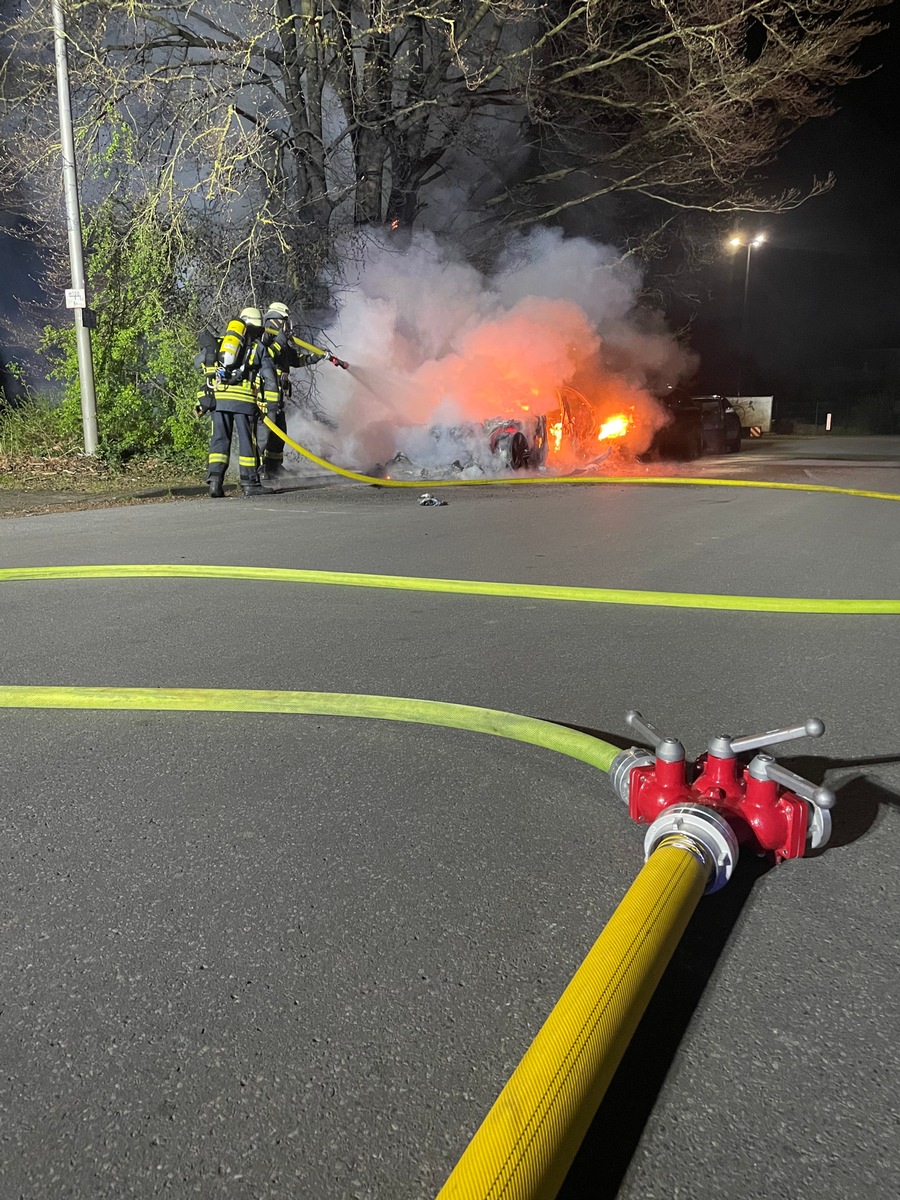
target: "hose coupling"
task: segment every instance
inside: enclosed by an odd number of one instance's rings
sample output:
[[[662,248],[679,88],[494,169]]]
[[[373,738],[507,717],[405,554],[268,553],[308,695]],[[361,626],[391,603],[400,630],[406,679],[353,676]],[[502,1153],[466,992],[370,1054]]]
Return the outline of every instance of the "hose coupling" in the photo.
[[[629,801],[631,771],[636,768],[652,768],[656,762],[654,756],[644,749],[634,746],[620,752],[614,759],[609,770],[609,777],[616,795],[627,805]]]
[[[648,828],[644,842],[645,861],[663,841],[669,844],[676,840],[704,860],[709,870],[710,878],[704,894],[710,894],[723,888],[731,877],[739,855],[738,842],[734,832],[726,819],[713,809],[699,805],[675,804],[663,811]]]

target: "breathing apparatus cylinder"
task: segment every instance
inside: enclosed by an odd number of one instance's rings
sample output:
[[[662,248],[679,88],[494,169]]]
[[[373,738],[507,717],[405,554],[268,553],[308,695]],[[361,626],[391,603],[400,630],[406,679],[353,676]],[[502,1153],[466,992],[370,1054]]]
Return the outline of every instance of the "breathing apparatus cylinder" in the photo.
[[[254,337],[262,327],[262,316],[258,308],[244,308],[238,317],[230,321],[219,347],[217,377],[221,383],[235,383],[240,381],[249,358],[249,354]]]

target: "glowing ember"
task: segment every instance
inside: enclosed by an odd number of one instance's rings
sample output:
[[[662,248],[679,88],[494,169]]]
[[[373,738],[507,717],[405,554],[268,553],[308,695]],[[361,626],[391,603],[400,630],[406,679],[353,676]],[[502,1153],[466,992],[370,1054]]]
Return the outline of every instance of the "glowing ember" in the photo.
[[[606,440],[624,436],[628,431],[631,422],[628,416],[624,414],[617,414],[604,422],[601,426],[598,435],[598,440]]]

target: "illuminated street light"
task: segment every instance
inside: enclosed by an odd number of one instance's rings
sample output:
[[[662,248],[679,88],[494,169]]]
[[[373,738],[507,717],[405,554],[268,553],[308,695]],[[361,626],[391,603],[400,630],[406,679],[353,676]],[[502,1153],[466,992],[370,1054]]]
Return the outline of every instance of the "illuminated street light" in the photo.
[[[746,264],[744,281],[743,300],[741,324],[741,348],[738,364],[737,395],[741,395],[743,366],[746,355],[747,312],[751,257],[754,248],[759,248],[766,240],[766,234],[761,232],[749,238],[744,235],[738,234],[732,235],[728,240],[728,244],[734,251],[742,248],[746,249]]]

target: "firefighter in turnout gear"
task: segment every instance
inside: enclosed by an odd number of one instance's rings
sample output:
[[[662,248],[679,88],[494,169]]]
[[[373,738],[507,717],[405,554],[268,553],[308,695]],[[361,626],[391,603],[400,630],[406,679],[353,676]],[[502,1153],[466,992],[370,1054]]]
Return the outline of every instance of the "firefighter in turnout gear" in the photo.
[[[260,410],[270,405],[275,409],[279,403],[278,381],[274,363],[261,345],[262,317],[259,308],[247,307],[231,322],[219,345],[215,366],[211,398],[200,400],[199,407],[211,402],[212,434],[210,441],[207,478],[210,497],[224,497],[224,479],[230,458],[233,433],[237,431],[239,472],[243,494],[249,497],[266,494],[259,479],[259,464],[255,432]],[[208,379],[210,368],[204,367]]]
[[[291,369],[318,362],[318,356],[301,352],[292,333],[292,325],[288,307],[280,302],[271,302],[265,312],[261,345],[273,364],[277,375],[279,404],[273,406],[269,405],[266,415],[282,431],[287,432],[285,402],[291,395]],[[259,440],[263,479],[274,479],[283,469],[284,441],[262,424],[259,431]]]

